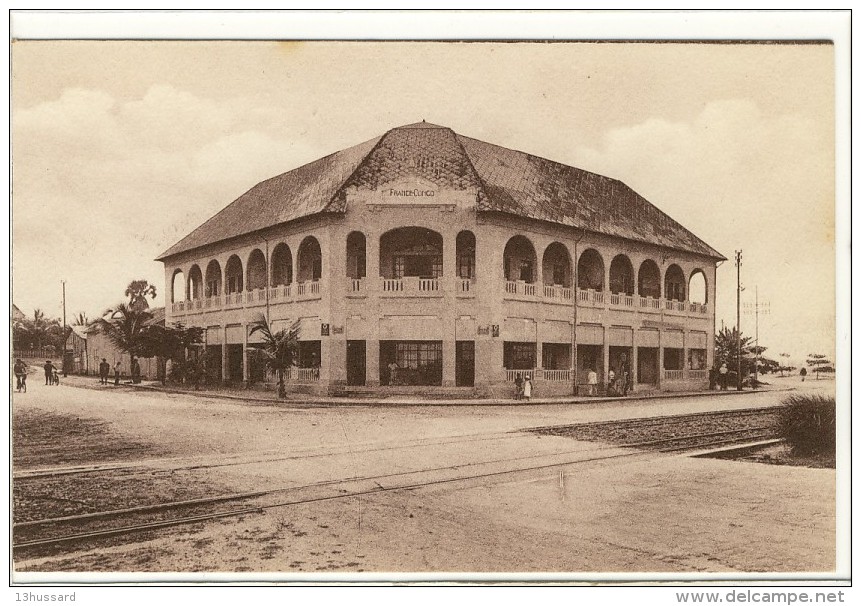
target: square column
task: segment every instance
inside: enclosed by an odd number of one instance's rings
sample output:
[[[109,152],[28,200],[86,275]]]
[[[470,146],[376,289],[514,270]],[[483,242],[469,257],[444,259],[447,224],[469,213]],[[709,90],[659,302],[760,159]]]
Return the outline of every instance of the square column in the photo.
[[[456,385],[456,345],[453,338],[445,338],[442,343],[442,387],[452,387]]]
[[[222,341],[221,356],[222,354],[221,377],[222,381],[225,382],[228,380],[228,351],[227,328],[226,324],[221,328],[222,332]]]
[[[380,348],[379,340],[375,339],[368,339],[366,342],[366,386],[377,387],[380,385],[380,368],[379,364]]]
[[[243,380],[246,384],[250,384],[251,380],[250,375],[249,352],[248,347],[248,325],[243,323],[243,342],[242,346],[243,348],[242,352],[243,356]]]

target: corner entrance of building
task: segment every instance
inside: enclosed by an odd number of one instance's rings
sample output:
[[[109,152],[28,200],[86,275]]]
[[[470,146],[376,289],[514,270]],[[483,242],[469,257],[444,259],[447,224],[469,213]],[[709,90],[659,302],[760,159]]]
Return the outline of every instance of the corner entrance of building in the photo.
[[[456,372],[455,381],[456,386],[461,387],[470,387],[474,386],[475,372],[475,364],[474,341],[457,341],[456,344],[455,368]]]
[[[442,341],[380,341],[380,385],[399,386],[442,386]]]
[[[614,388],[624,394],[632,387],[634,380],[631,364],[632,360],[632,348],[625,346],[609,346],[609,368],[614,371],[617,384]]]
[[[227,347],[227,368],[228,372],[227,377],[228,381],[236,383],[243,381],[243,346],[240,344],[229,344]]]
[[[658,381],[659,367],[659,352],[658,348],[646,347],[638,347],[637,382],[644,384],[657,385]]]
[[[366,340],[348,340],[346,346],[347,385],[354,386],[363,386],[366,382]]]

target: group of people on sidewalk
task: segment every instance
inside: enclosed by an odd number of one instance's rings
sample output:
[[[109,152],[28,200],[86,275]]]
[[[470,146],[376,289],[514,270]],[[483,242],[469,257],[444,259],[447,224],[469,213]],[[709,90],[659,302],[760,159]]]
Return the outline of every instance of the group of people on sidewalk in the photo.
[[[527,401],[531,400],[533,389],[532,381],[530,375],[523,376],[518,373],[515,377],[514,384],[515,382],[515,400],[519,400],[526,399]]]
[[[633,377],[626,360],[622,358],[617,370],[611,367],[608,371],[607,380],[605,387],[605,395],[610,397],[617,396],[626,397],[632,387],[633,381]],[[587,373],[587,396],[598,396],[598,376],[594,367],[590,367]]]
[[[112,368],[105,358],[102,358],[99,369],[100,384],[105,385],[109,384],[109,378]],[[132,383],[137,384],[141,383],[141,371],[139,362],[136,357],[131,357],[131,373]],[[114,385],[119,385],[121,376],[121,361],[117,360],[113,366],[113,373]]]

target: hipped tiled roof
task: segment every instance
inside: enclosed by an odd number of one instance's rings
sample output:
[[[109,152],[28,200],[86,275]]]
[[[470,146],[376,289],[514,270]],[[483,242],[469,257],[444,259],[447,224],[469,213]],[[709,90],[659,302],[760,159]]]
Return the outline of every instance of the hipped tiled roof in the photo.
[[[459,135],[447,128],[421,122],[393,129],[381,137],[347,149],[260,183],[160,256],[159,260],[208,244],[307,216],[327,212],[341,213],[346,211],[347,188],[374,189],[394,181],[417,178],[429,181],[444,189],[476,191],[476,210],[500,212],[569,226],[584,230],[696,253],[722,260],[722,255],[620,181],[542,158]]]

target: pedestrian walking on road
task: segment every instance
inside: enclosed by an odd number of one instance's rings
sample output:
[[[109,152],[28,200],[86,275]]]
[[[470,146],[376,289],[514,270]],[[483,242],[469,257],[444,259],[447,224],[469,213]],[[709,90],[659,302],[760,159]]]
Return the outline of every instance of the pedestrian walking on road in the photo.
[[[121,365],[120,361],[116,361],[114,367],[114,385],[119,386],[120,381],[121,369]]]
[[[531,398],[533,388],[530,376],[527,374],[523,382],[523,396],[528,402]]]
[[[138,359],[133,357],[131,361],[131,372],[132,382],[135,384],[139,384],[141,381],[140,374],[141,376],[141,370],[140,365]]]
[[[100,384],[107,385],[110,372],[110,364],[103,357],[99,366],[99,370]]]
[[[588,393],[589,396],[596,396],[596,388],[598,380],[596,371],[592,368],[590,368],[587,375]]]
[[[718,372],[719,374],[719,378],[720,390],[727,390],[728,382],[728,371],[727,364],[723,363],[720,368]]]
[[[523,387],[523,377],[518,373],[515,377],[514,381],[515,385],[515,400],[521,400],[524,392]]]
[[[802,382],[804,382],[807,374],[807,372],[806,368],[803,367],[800,371],[800,374]]]
[[[53,381],[54,366],[50,360],[47,360],[44,366],[45,380],[45,385],[51,385]]]

